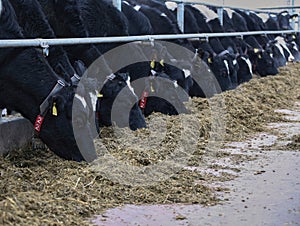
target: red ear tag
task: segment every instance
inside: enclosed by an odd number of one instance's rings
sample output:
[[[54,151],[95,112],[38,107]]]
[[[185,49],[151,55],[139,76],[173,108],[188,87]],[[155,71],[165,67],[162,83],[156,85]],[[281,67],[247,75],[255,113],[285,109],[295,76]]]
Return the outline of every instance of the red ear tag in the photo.
[[[147,91],[143,91],[141,99],[139,104],[140,108],[145,109],[147,101],[148,93]]]
[[[43,121],[44,121],[44,117],[43,117],[40,115],[38,115],[35,122],[34,126],[34,130],[38,132],[40,132]]]

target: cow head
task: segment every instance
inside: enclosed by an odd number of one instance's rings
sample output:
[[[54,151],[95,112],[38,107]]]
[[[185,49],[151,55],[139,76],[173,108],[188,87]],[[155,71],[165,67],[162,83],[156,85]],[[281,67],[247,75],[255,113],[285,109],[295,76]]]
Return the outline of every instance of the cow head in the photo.
[[[279,73],[279,72],[276,66],[273,58],[270,52],[266,51],[262,51],[262,53],[258,55],[257,56],[254,60],[256,64],[256,71],[260,76],[275,75]]]
[[[212,72],[215,76],[217,80],[222,91],[224,91],[229,90],[233,88],[232,82],[230,76],[230,70],[229,66],[228,59],[226,56],[222,55],[214,55],[216,56],[211,55],[206,59],[204,59],[205,61],[209,66]]]
[[[142,113],[137,104],[138,99],[133,89],[130,84],[130,78],[127,73],[118,73],[115,75],[109,76],[105,82],[103,87],[100,92],[101,96],[98,101],[99,101],[97,110],[99,113],[99,126],[111,126],[113,121],[120,127],[124,127],[129,126],[133,130],[146,127],[146,124]]]
[[[289,11],[284,11],[280,13],[277,16],[277,18],[279,25],[280,30],[292,30],[292,27],[290,25],[290,19],[295,19],[299,16],[297,14],[291,15],[287,12]]]
[[[248,56],[246,55],[239,55],[237,58],[238,66],[239,64],[239,69],[237,75],[238,84],[242,84],[242,83],[250,81],[252,78],[253,73],[252,72],[252,65],[250,60]]]
[[[277,40],[270,41],[272,40],[270,40],[265,47],[266,51],[270,52],[270,54],[274,61],[275,66],[277,67],[281,67],[286,65],[287,63],[286,58],[285,58],[283,49],[277,41]]]
[[[292,41],[288,43],[287,42],[287,46],[291,52],[294,57],[294,59],[297,63],[298,62],[300,61],[300,56],[299,47],[295,41]]]
[[[62,95],[54,97],[52,105],[49,110],[48,114],[46,116],[39,135],[51,150],[61,157],[67,159],[78,161],[84,160],[90,162],[96,159],[96,155],[93,140],[92,126],[89,119],[92,107],[88,104],[89,102],[85,97],[74,94],[73,87],[62,89]],[[57,106],[57,114],[52,114],[55,102]]]
[[[181,97],[186,95],[185,91],[177,84],[177,81],[172,80],[168,75],[163,72],[156,72],[152,71],[153,75],[150,76],[145,79],[145,90],[143,91],[147,93],[147,102],[145,106],[139,106],[143,109],[145,116],[149,115],[153,112],[160,112],[164,114],[171,115],[177,115],[183,113],[188,113],[188,111],[184,105]],[[144,98],[144,96],[141,97]]]

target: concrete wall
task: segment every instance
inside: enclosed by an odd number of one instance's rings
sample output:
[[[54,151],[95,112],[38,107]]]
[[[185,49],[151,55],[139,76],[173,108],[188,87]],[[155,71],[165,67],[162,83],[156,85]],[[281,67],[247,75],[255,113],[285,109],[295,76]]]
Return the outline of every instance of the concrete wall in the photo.
[[[17,118],[4,118],[0,119],[0,154],[3,154],[8,152],[14,149],[19,148],[29,143],[30,142],[33,135],[33,127],[31,123],[26,119],[19,117]]]

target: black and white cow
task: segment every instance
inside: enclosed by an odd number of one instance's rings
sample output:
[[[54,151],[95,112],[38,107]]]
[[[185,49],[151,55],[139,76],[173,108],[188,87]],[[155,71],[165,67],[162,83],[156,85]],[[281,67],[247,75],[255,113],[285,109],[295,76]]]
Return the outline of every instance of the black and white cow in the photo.
[[[83,104],[84,98],[75,96],[73,87],[63,86],[64,82],[52,69],[39,51],[34,48],[8,48],[4,49],[0,49],[0,59],[1,63],[0,72],[0,101],[0,108],[7,107],[20,113],[33,124],[36,132],[48,147],[59,156],[66,159],[78,161],[84,160],[89,161],[95,160],[96,156],[91,133],[91,128],[87,120],[88,116],[88,110],[87,106]],[[22,31],[18,24],[14,10],[8,0],[2,0],[2,10],[0,20],[0,39],[24,39]],[[78,129],[76,139],[73,130],[72,121],[72,117]],[[76,112],[72,112],[72,108],[73,98],[76,105]],[[55,105],[57,112],[51,112]],[[79,150],[79,146],[83,149],[84,153]]]

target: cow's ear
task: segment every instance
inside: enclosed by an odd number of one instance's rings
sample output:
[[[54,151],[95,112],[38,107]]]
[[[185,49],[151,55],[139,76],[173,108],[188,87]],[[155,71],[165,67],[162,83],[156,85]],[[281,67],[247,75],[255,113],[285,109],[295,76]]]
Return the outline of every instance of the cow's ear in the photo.
[[[290,18],[294,20],[296,20],[298,18],[298,14],[292,14],[294,15],[290,15]]]
[[[260,52],[260,49],[256,48],[254,48],[254,52],[255,54]]]
[[[159,62],[162,67],[164,67],[164,59],[161,59],[160,62]]]
[[[51,113],[54,116],[59,116],[57,115],[64,111],[64,109],[66,105],[66,101],[64,97],[60,95],[56,95],[58,96],[54,96],[52,100]]]

